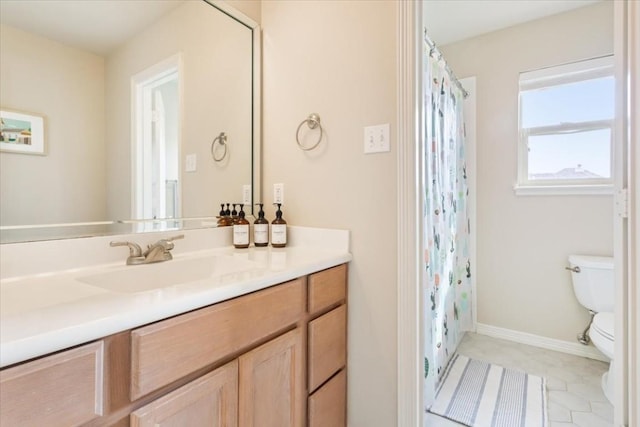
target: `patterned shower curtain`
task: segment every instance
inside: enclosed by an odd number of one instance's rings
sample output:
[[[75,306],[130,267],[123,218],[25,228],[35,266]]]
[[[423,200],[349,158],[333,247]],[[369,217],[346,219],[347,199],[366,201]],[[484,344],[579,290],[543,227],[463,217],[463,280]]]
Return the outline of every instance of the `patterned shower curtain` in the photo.
[[[468,193],[465,157],[463,107],[463,92],[451,81],[443,61],[433,58],[429,49],[425,46],[424,65],[424,122],[422,176],[423,202],[422,247],[424,251],[423,287],[426,305],[424,309],[425,377],[425,410],[433,403],[436,388],[449,360],[455,351],[464,331],[471,329],[473,323],[471,309],[471,269],[469,251],[469,240],[470,226],[467,209]]]

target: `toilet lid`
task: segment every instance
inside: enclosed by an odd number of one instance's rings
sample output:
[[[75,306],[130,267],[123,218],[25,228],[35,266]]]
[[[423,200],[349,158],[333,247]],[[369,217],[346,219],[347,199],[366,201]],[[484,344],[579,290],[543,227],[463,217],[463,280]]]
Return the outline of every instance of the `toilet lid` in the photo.
[[[614,339],[614,322],[615,324],[614,314],[610,312],[602,312],[596,314],[593,321],[592,326],[598,332],[605,337],[613,341]]]

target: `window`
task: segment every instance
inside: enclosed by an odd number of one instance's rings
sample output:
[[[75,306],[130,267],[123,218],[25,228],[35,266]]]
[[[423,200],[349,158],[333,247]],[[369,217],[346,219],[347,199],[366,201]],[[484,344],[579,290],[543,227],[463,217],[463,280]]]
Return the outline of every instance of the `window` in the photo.
[[[519,81],[519,156],[517,194],[529,194],[542,191],[545,195],[552,192],[575,193],[584,192],[611,191],[613,180],[613,129],[615,89],[613,59],[611,56],[521,73]]]

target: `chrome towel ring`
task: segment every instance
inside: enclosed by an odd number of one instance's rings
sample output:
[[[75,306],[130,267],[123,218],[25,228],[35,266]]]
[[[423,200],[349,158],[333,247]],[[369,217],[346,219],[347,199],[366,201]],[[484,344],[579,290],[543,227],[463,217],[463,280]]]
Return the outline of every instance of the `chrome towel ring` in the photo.
[[[320,116],[316,113],[312,113],[304,120],[300,123],[297,129],[296,134],[296,141],[298,145],[301,149],[305,151],[309,151],[315,149],[320,143],[322,139],[323,134],[323,130],[322,126],[320,122]],[[320,133],[318,138],[316,142],[312,145],[308,147],[303,146],[300,140],[300,131],[303,124],[306,124],[312,130],[319,128]]]
[[[227,138],[226,133],[222,132],[211,142],[211,155],[215,162],[220,162],[226,157],[228,148],[227,145]],[[222,146],[224,150],[220,156],[216,156],[216,143],[221,146]]]

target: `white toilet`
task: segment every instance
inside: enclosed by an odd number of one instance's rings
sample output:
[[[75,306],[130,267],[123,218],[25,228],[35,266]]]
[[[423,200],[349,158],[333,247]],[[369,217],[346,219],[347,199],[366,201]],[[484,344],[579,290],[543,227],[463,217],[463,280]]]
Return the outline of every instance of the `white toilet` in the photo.
[[[614,302],[615,296],[613,262],[613,257],[586,256],[582,255],[570,255],[569,260],[574,292],[581,305],[596,313],[589,331],[589,335],[594,345],[611,360],[609,370],[602,376],[602,387],[605,395],[613,404],[614,358]]]

